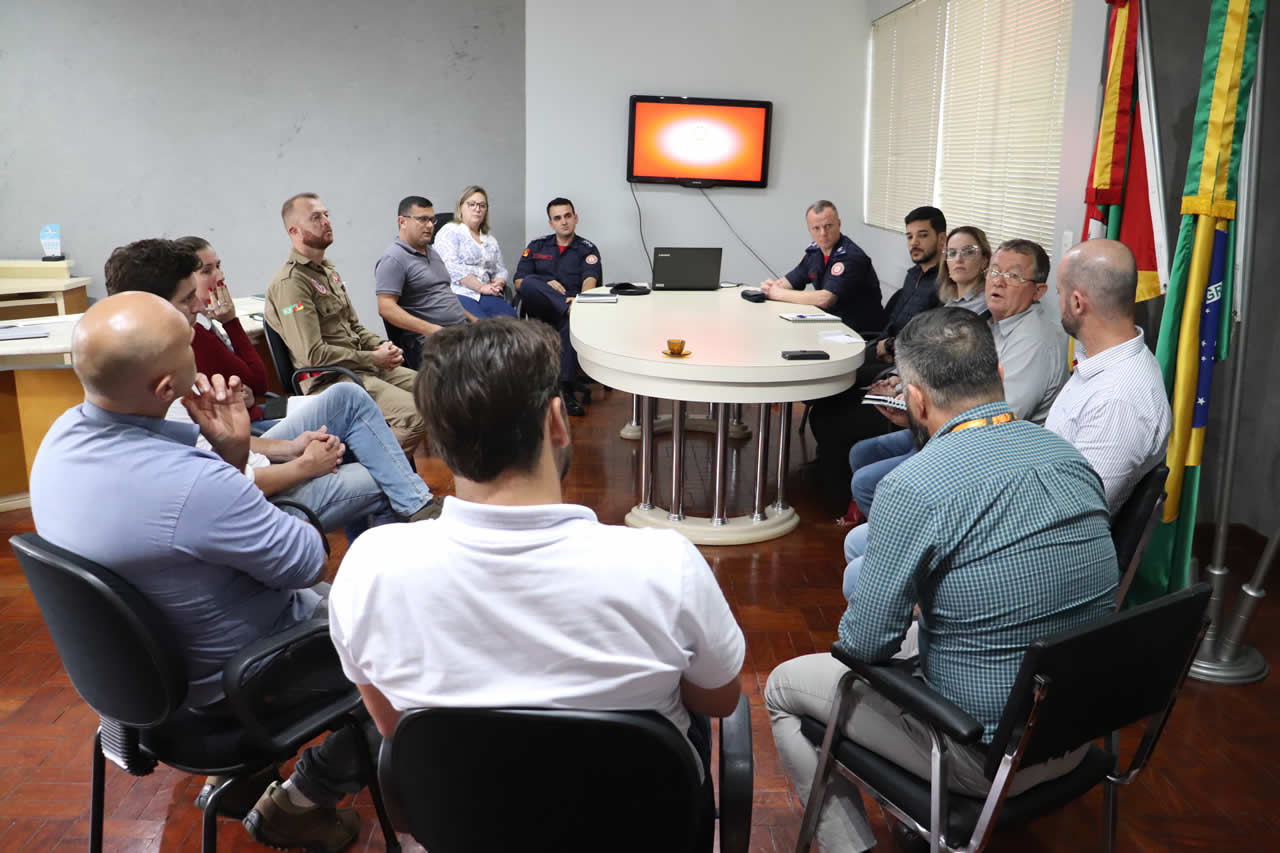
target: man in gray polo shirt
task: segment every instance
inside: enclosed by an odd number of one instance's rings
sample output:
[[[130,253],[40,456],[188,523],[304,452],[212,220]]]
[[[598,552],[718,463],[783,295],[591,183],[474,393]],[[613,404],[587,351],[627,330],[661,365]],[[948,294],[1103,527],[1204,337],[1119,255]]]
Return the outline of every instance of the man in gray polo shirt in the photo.
[[[431,246],[435,225],[435,216],[432,202],[423,196],[409,196],[400,201],[398,209],[399,235],[375,264],[374,274],[379,313],[385,322],[409,333],[401,346],[404,351],[405,366],[416,369],[420,357],[422,337],[432,335],[441,328],[474,319],[464,310],[450,288],[449,273],[440,256]]]

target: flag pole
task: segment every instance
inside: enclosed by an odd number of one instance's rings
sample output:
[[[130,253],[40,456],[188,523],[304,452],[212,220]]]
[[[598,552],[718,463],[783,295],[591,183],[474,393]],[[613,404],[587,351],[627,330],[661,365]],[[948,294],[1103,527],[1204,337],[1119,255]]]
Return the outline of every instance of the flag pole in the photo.
[[[1196,680],[1227,684],[1247,684],[1263,679],[1270,672],[1266,660],[1255,647],[1243,643],[1243,638],[1259,601],[1265,594],[1263,587],[1270,562],[1280,544],[1280,527],[1271,537],[1252,578],[1242,586],[1235,613],[1229,623],[1224,622],[1225,595],[1228,576],[1226,554],[1240,414],[1243,404],[1248,321],[1247,305],[1253,267],[1253,252],[1256,234],[1256,206],[1258,165],[1263,111],[1265,26],[1265,9],[1258,44],[1255,75],[1248,120],[1249,128],[1246,145],[1245,180],[1240,183],[1244,195],[1241,218],[1245,226],[1237,278],[1237,297],[1234,307],[1239,313],[1237,339],[1232,351],[1231,391],[1225,440],[1219,460],[1220,479],[1216,504],[1216,529],[1211,561],[1206,571],[1213,589],[1210,606],[1211,625],[1189,673]]]
[[[1139,0],[1139,54],[1137,58],[1137,69],[1139,92],[1138,102],[1142,117],[1148,177],[1148,201],[1153,211],[1153,228],[1159,277],[1162,290],[1168,286],[1169,269],[1168,228],[1164,197],[1165,187],[1158,107],[1154,90],[1149,13],[1149,0]]]

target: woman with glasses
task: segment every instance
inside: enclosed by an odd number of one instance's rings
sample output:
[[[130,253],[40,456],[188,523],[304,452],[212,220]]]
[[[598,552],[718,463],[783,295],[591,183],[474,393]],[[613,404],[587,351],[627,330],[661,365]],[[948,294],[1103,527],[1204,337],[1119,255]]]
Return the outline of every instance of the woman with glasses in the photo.
[[[265,418],[262,407],[256,404],[256,396],[267,393],[268,374],[264,363],[243,329],[227,287],[217,252],[206,239],[189,235],[175,241],[180,245],[196,253],[201,264],[194,274],[196,296],[202,312],[196,316],[192,345],[198,369],[207,375],[240,376],[246,406],[250,411],[251,427],[258,431],[265,431],[278,421]]]
[[[508,273],[503,263],[499,243],[489,231],[489,207],[487,193],[482,186],[472,185],[463,190],[454,212],[454,220],[440,228],[435,237],[434,246],[449,270],[451,285],[465,311],[478,318],[497,316],[517,316],[515,311],[504,296]]]
[[[944,307],[961,307],[980,314],[987,310],[985,295],[985,278],[992,254],[988,239],[982,230],[973,226],[960,226],[950,232],[944,252],[944,261],[938,275],[938,296]]]

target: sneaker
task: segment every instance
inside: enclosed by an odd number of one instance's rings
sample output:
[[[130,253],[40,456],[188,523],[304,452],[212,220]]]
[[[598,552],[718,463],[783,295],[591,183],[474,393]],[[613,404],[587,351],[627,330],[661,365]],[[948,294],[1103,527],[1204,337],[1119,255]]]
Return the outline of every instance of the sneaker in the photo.
[[[240,820],[244,818],[270,783],[280,781],[277,767],[272,765],[250,776],[240,778],[219,798],[218,814]],[[208,776],[194,803],[197,808],[204,812],[214,791],[229,777],[223,776]]]
[[[414,522],[438,518],[442,512],[441,502],[433,498],[426,503],[422,508],[407,518],[407,522]]]
[[[323,806],[303,807],[294,805],[281,785],[273,782],[262,795],[242,822],[251,836],[260,843],[280,849],[302,849],[316,853],[338,853],[352,843],[359,835],[360,820],[354,808],[337,809]]]

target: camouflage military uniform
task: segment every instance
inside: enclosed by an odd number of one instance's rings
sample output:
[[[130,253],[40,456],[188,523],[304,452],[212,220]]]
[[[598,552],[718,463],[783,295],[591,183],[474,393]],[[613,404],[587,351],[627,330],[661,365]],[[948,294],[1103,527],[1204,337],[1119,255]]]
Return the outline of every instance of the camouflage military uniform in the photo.
[[[423,423],[414,406],[412,391],[416,371],[400,366],[386,370],[376,366],[372,352],[383,340],[360,323],[338,272],[330,261],[313,262],[295,250],[273,278],[266,291],[265,321],[284,339],[295,366],[340,366],[355,372],[379,407],[402,448],[411,452],[418,447],[424,435]],[[312,393],[341,378],[335,374],[326,374],[302,381],[303,392]]]

